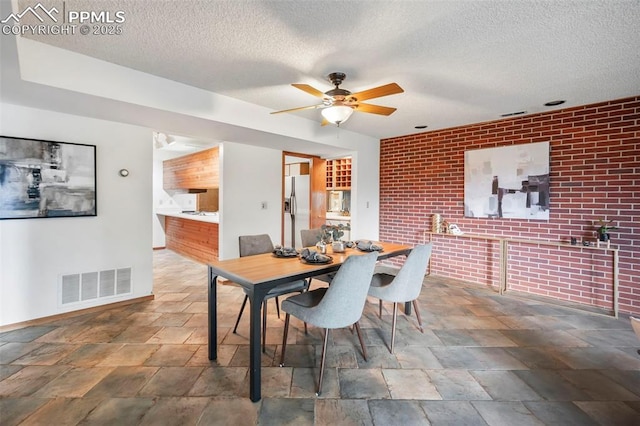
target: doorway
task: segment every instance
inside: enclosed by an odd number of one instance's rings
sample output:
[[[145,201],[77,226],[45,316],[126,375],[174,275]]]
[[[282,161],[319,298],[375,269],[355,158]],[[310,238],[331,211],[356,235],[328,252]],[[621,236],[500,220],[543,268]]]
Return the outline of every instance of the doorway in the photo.
[[[283,152],[282,163],[282,211],[281,244],[286,247],[302,247],[300,236],[300,230],[320,227],[326,220],[326,164],[325,160],[317,156],[288,152]]]

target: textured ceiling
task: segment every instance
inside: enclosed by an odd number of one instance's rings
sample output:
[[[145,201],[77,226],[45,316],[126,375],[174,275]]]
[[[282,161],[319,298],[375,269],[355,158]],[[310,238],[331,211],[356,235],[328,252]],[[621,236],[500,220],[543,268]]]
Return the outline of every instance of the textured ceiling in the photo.
[[[358,113],[342,126],[356,132],[380,138],[416,133],[415,125],[427,125],[429,130],[499,119],[501,114],[517,111],[537,112],[552,109],[542,104],[555,99],[567,99],[566,107],[640,94],[640,1],[310,1],[217,1],[65,0],[67,10],[125,11],[126,17],[120,36],[33,37],[41,41],[100,59],[277,110],[317,104],[317,99],[289,85],[306,82],[324,92],[332,88],[326,77],[329,72],[340,71],[348,75],[341,87],[354,92],[396,81],[406,93],[367,101],[399,109],[389,117]],[[294,113],[320,122],[319,110]],[[35,3],[31,0],[19,0],[20,8]],[[42,0],[44,5],[61,3]]]

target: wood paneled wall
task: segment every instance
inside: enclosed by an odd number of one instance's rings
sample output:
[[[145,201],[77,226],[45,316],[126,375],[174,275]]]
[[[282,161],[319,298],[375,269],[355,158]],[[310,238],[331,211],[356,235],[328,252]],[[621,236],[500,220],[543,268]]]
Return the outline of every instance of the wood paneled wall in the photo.
[[[168,160],[163,162],[163,185],[164,189],[198,189],[219,188],[219,149],[218,147]]]
[[[167,216],[165,220],[166,248],[203,263],[210,263],[214,260],[218,260],[219,234],[218,236],[219,226],[217,223],[213,223]]]

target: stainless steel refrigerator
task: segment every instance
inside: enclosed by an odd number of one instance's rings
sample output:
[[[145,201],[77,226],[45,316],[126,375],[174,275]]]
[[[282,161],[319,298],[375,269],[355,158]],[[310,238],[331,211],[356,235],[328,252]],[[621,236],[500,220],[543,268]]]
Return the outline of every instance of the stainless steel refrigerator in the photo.
[[[284,236],[284,246],[302,248],[300,233],[300,229],[309,229],[310,217],[310,175],[299,175],[295,176],[285,176],[285,189]]]

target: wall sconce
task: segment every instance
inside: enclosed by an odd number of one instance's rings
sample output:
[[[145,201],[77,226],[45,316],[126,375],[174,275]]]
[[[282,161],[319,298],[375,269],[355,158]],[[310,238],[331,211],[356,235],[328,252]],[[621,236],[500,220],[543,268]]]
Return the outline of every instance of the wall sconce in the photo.
[[[119,171],[119,175],[123,177],[127,177],[129,175],[129,171],[126,169],[120,169]]]

